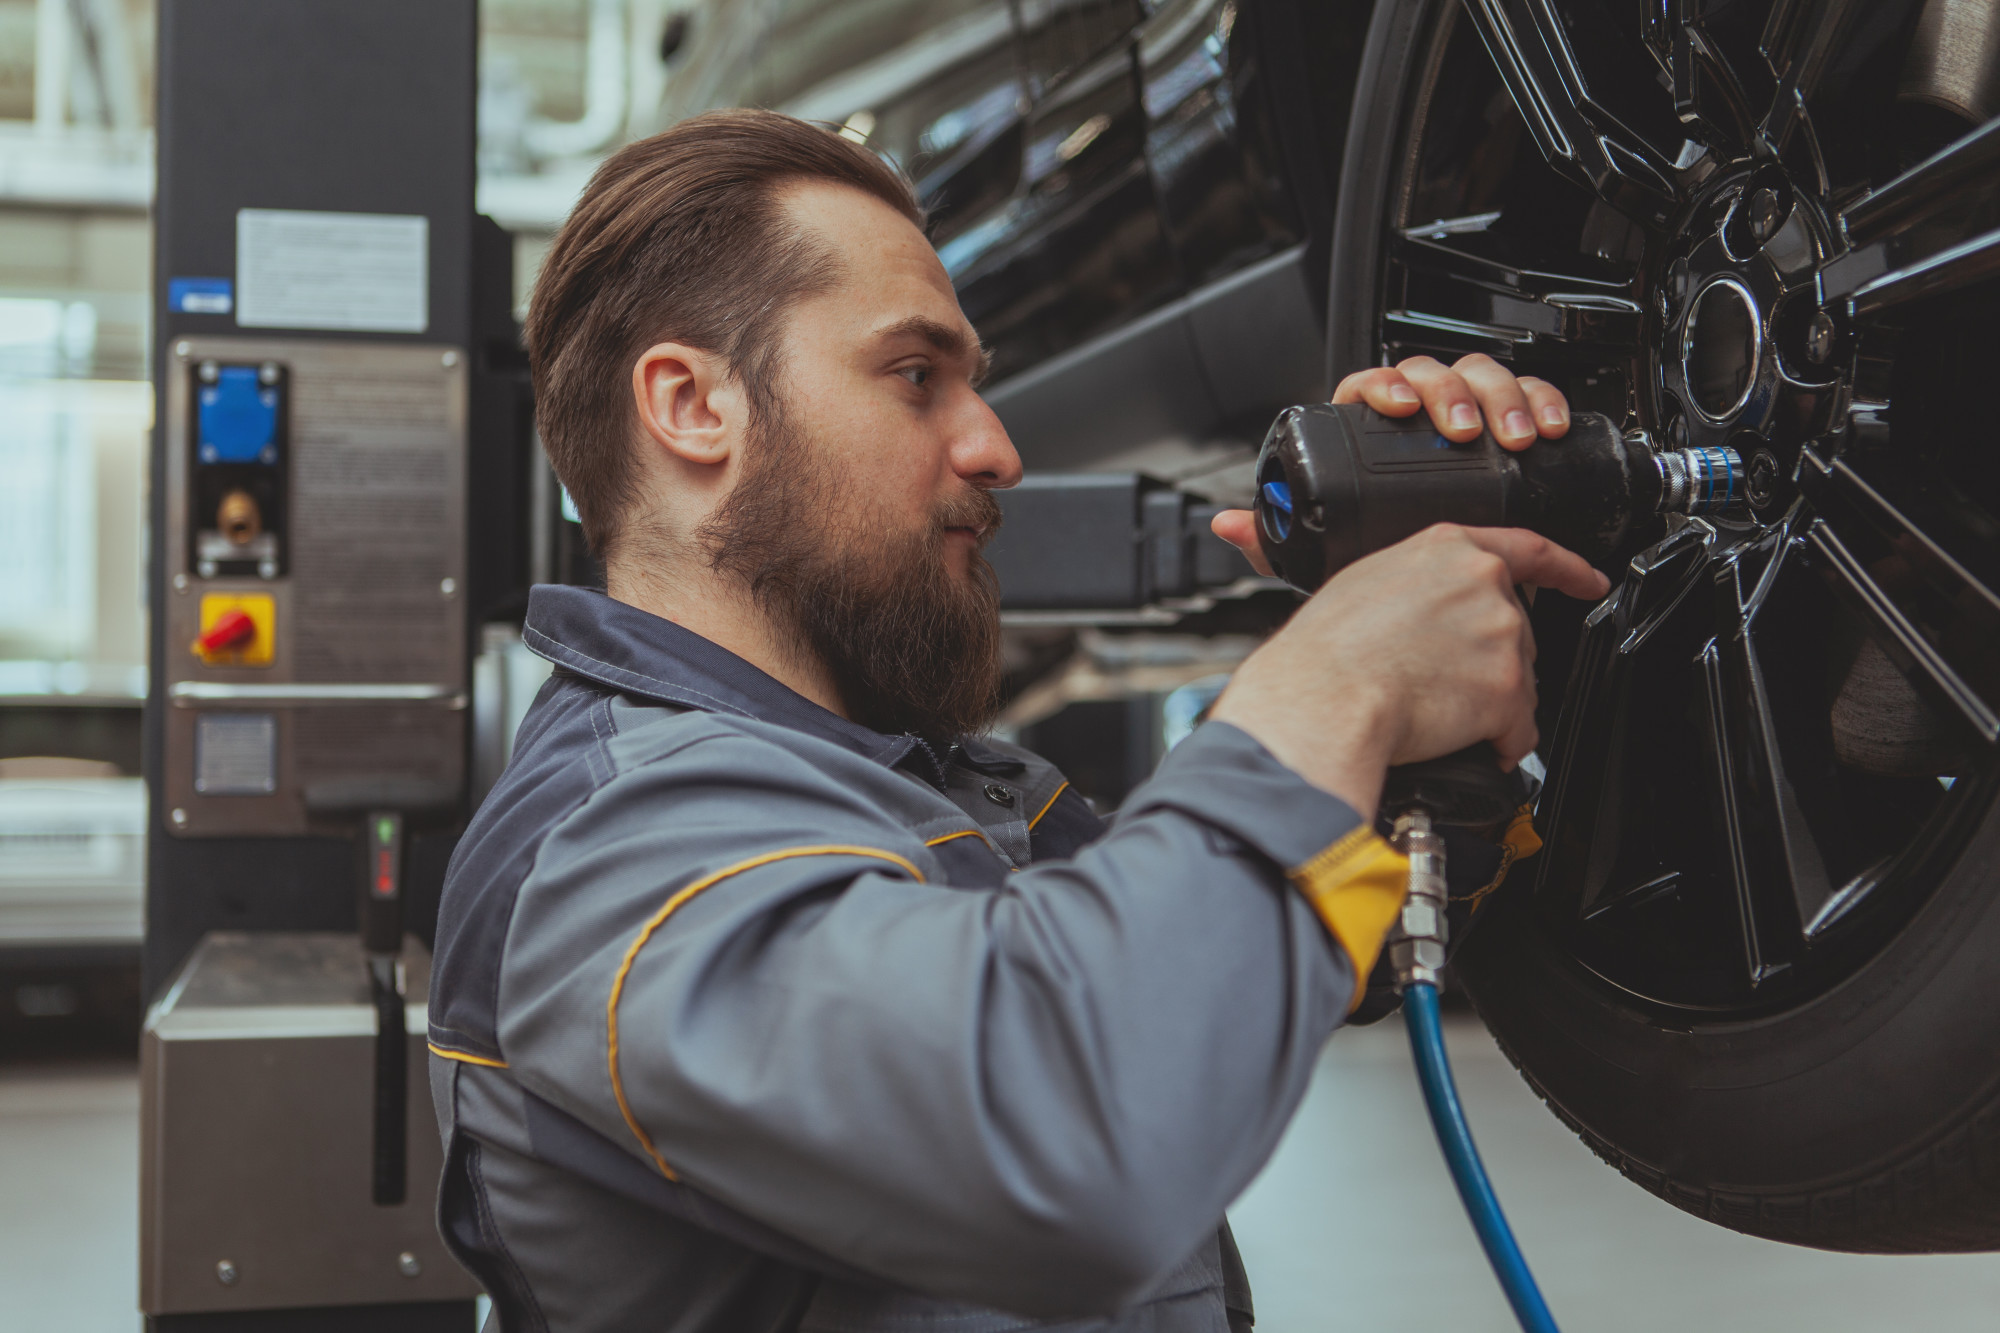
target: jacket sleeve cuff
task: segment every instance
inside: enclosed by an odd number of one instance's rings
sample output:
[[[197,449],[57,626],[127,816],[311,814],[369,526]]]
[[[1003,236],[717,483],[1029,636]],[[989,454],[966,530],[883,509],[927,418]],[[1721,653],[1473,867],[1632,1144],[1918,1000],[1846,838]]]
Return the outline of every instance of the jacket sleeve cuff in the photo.
[[[1366,995],[1368,979],[1408,891],[1409,861],[1369,827],[1361,826],[1334,842],[1302,866],[1287,871],[1288,876],[1350,958],[1358,981],[1347,1011],[1352,1014]]]
[[[1177,810],[1236,838],[1280,867],[1348,957],[1357,982],[1350,1012],[1365,993],[1366,982],[1407,891],[1408,863],[1346,803],[1305,781],[1245,732],[1224,722],[1206,722],[1171,752],[1154,777],[1134,792],[1119,814],[1120,821],[1163,807]]]

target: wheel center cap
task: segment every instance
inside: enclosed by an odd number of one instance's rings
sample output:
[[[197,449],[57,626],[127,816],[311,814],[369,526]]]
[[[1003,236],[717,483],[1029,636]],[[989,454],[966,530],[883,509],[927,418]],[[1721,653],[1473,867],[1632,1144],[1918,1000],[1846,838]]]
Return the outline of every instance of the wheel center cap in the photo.
[[[1700,290],[1689,309],[1682,340],[1683,374],[1693,408],[1710,422],[1721,424],[1741,411],[1756,384],[1762,349],[1761,320],[1754,297],[1745,285],[1731,277],[1717,277]]]

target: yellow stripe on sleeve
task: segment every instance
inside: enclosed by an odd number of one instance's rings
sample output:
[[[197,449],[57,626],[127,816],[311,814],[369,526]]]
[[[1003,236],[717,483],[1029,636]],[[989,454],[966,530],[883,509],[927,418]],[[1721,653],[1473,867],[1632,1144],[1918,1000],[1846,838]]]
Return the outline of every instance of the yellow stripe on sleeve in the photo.
[[[1362,824],[1293,871],[1288,876],[1350,958],[1355,972],[1355,991],[1347,1011],[1357,1008],[1365,994],[1368,977],[1407,894],[1409,862],[1368,826]]]
[[[433,1054],[449,1060],[476,1065],[501,1069],[510,1068],[506,1061],[477,1055],[442,1047],[434,1043],[427,1043],[428,1050]]]

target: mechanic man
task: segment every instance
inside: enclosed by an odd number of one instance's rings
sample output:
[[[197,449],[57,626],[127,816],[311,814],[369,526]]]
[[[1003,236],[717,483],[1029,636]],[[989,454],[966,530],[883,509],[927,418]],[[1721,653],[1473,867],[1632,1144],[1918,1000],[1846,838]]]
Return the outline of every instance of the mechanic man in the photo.
[[[608,591],[537,587],[524,636],[556,669],[520,729],[512,761],[459,846],[444,893],[429,1009],[434,1093],[448,1150],[439,1213],[450,1246],[491,1294],[499,1327],[511,1330],[1225,1330],[1249,1326],[1249,1297],[1223,1212],[1273,1152],[1325,1040],[1358,1000],[1403,891],[1404,863],[1370,827],[1385,768],[1490,739],[1511,762],[1534,745],[1531,638],[1514,585],[1599,597],[1606,582],[1577,557],[1523,531],[1436,529],[1346,569],[1242,666],[1210,717],[1107,822],[1032,753],[976,738],[997,707],[997,589],[979,552],[1022,465],[976,388],[984,361],[906,183],[864,148],[771,112],[703,116],[619,152],[601,168],[553,245],[537,282],[528,327],[542,441],[605,565]],[[1568,427],[1560,396],[1478,359],[1367,371],[1341,389],[1398,415],[1424,408],[1462,440],[1485,418],[1514,447]],[[1249,514],[1216,525],[1248,551]]]

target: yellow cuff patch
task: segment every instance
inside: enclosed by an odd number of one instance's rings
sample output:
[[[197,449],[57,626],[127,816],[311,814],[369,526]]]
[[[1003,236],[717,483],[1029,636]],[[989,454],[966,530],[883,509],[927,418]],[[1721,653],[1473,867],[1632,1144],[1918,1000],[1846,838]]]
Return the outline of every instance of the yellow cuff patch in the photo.
[[[1354,968],[1356,982],[1349,1013],[1359,1005],[1387,932],[1396,919],[1408,890],[1408,860],[1365,824],[1336,841],[1288,876],[1348,955]]]

